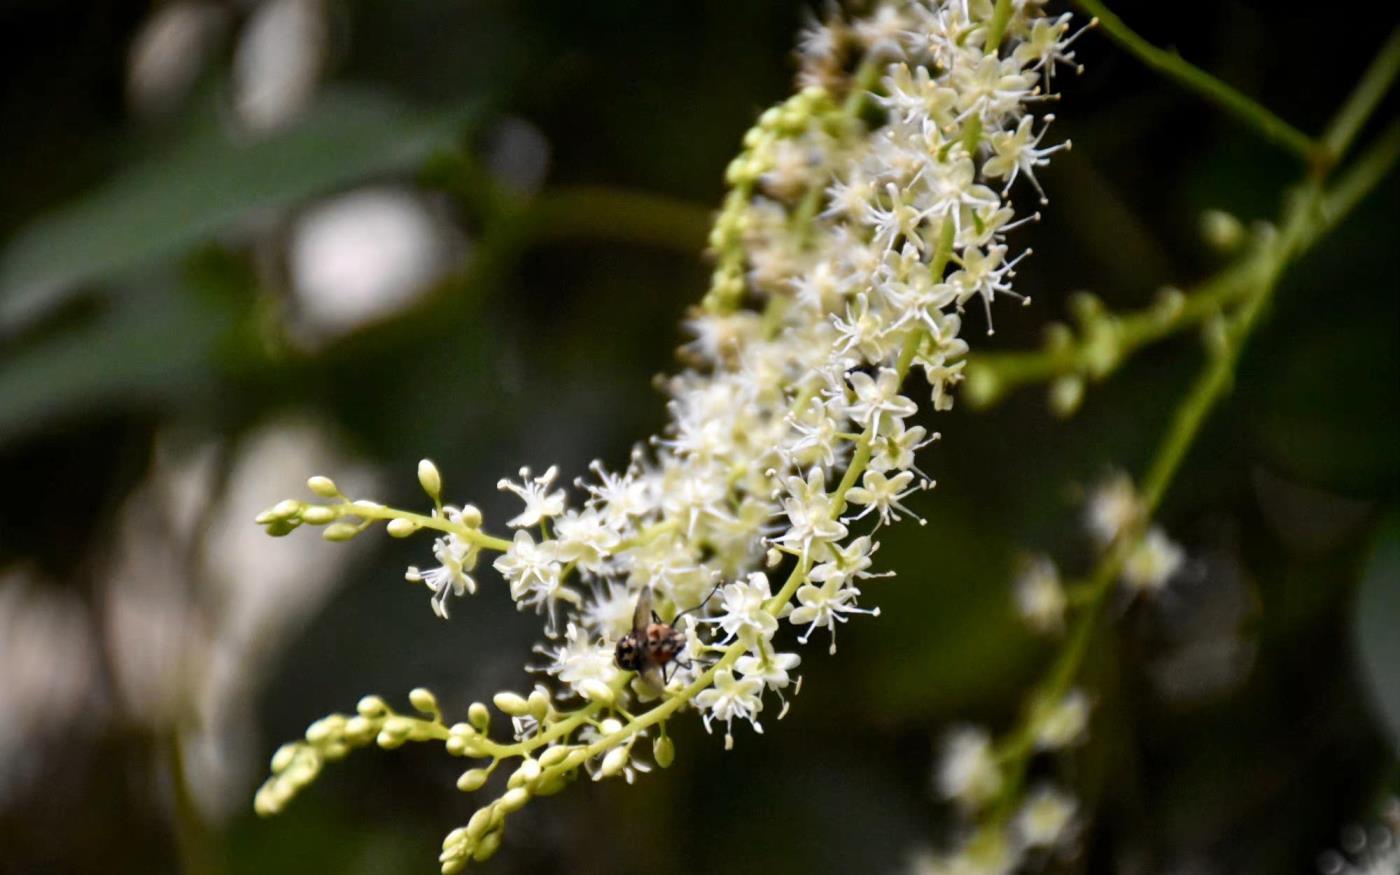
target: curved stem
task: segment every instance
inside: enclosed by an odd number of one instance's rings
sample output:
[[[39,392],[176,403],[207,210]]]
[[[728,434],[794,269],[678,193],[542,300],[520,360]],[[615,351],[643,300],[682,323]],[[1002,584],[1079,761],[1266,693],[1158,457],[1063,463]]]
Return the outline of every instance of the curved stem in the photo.
[[[1229,391],[1242,350],[1268,306],[1284,270],[1340,220],[1347,210],[1384,177],[1400,152],[1400,129],[1393,125],[1328,194],[1320,172],[1313,172],[1288,198],[1278,233],[1247,263],[1248,291],[1237,310],[1224,320],[1222,341],[1179,407],[1142,480],[1140,492],[1141,512],[1116,538],[1097,565],[1087,585],[1087,597],[1066,642],[1032,700],[1032,709],[998,747],[998,757],[1006,773],[993,814],[1004,823],[1018,797],[1035,744],[1034,705],[1056,702],[1067,693],[1081,669],[1108,596],[1134,546],[1155,513],[1215,404]],[[1328,141],[1345,142],[1347,130],[1359,129],[1366,119],[1353,117],[1354,98],[1346,104],[1328,130]],[[1373,77],[1369,71],[1357,91],[1370,90]]]
[[[1104,31],[1116,42],[1148,66],[1218,105],[1253,128],[1265,138],[1310,163],[1316,161],[1320,153],[1318,144],[1310,137],[1280,118],[1258,102],[1182,58],[1174,52],[1156,47],[1133,31],[1099,0],[1074,0],[1076,5],[1097,18]]]

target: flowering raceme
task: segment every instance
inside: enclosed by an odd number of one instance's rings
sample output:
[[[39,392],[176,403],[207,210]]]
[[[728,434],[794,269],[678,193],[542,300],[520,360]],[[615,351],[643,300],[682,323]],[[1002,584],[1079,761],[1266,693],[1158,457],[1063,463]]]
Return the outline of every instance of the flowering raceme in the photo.
[[[688,321],[687,369],[666,381],[670,425],[620,471],[598,464],[569,491],[554,467],[499,482],[522,501],[510,538],[486,533],[479,510],[442,504],[440,475],[430,462],[420,466],[419,479],[435,507],[425,515],[348,499],[324,476],[308,484],[327,504],[284,501],[258,518],[275,535],[304,524],[325,525],[328,539],[348,539],[380,520],[396,538],[431,528],[436,567],[407,571],[430,589],[432,608],[446,618],[451,598],[474,592],[485,564],[507,582],[512,600],[545,616],[544,673],[550,680],[527,694],[501,693],[493,701],[513,722],[513,741],[492,738],[489,707],[476,702],[464,722],[447,726],[431,693],[417,689],[410,697],[421,718],[395,713],[377,696],[365,699],[354,716],[333,715],[312,725],[305,740],[279,749],[255,806],[275,813],[331,759],[372,741],[391,748],[410,740],[443,740],[451,752],[483,763],[462,775],[461,789],[478,790],[503,761],[518,760],[501,796],[446,838],[441,859],[444,873],[490,856],[499,846],[506,817],[536,796],[556,792],[583,769],[597,779],[646,769],[636,743],[650,737],[654,762],[666,767],[675,753],[665,723],[683,707],[698,709],[707,729],[720,724],[730,745],[737,723],[759,731],[768,696],[797,690],[798,654],[784,651],[783,625],[797,627],[800,643],[824,630],[834,651],[836,626],[858,613],[879,613],[859,604],[877,549],[874,530],[910,513],[902,499],[933,484],[915,465],[915,453],[938,436],[910,423],[919,406],[904,385],[912,372],[924,375],[935,411],[949,408],[968,348],[961,336],[963,305],[1013,292],[1006,234],[1019,224],[1006,197],[1015,179],[1029,177],[1061,146],[1041,147],[1049,117],[1032,116],[1057,63],[1070,61],[1068,16],[1045,18],[1038,2],[953,1],[881,5],[867,20],[814,25],[801,39],[802,91],[761,116],[725,175],[731,188],[710,237],[717,265],[711,290]],[[662,687],[619,667],[613,651],[644,591],[656,612],[684,635],[685,647]]]

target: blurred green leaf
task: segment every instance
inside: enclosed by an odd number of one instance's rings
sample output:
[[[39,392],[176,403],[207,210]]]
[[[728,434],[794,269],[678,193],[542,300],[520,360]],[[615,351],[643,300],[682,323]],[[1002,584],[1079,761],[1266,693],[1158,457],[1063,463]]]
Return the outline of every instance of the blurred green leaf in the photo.
[[[466,104],[430,112],[412,111],[392,100],[364,92],[329,92],[294,125],[257,142],[240,142],[223,129],[201,129],[157,159],[129,168],[96,190],[17,233],[0,257],[0,326],[26,313],[45,310],[70,293],[76,283],[150,263],[257,215],[258,211],[288,207],[308,198],[368,176],[412,169],[433,151],[450,145],[473,110]]]
[[[0,372],[0,445],[33,428],[44,426],[58,416],[80,410],[91,413],[107,404],[159,401],[208,379],[212,367],[211,354],[231,320],[226,310],[189,295],[163,294],[153,303],[149,294],[140,294],[135,302],[70,328],[31,347],[5,357]]]
[[[1362,577],[1356,601],[1355,631],[1360,660],[1369,683],[1373,702],[1393,744],[1400,749],[1400,636],[1396,636],[1396,624],[1400,617],[1400,517],[1393,516],[1380,527]]]

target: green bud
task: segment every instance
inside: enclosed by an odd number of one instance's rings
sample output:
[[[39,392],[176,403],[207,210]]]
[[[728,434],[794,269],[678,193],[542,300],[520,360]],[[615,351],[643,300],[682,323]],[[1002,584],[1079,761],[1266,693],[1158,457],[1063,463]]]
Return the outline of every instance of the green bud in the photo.
[[[380,731],[376,738],[378,746],[386,750],[392,750],[401,746],[407,741],[407,737],[393,734],[386,730]]]
[[[1164,286],[1158,292],[1153,307],[1155,315],[1164,322],[1169,322],[1177,318],[1181,313],[1186,301],[1186,295],[1178,288],[1170,286]]]
[[[356,745],[362,745],[366,743],[378,732],[379,727],[375,720],[357,715],[346,722],[344,733],[347,741]]]
[[[1052,412],[1056,415],[1062,417],[1068,417],[1076,411],[1082,400],[1084,392],[1084,381],[1077,376],[1070,375],[1058,378],[1051,385],[1049,391],[1049,402]]]
[[[274,754],[271,760],[271,770],[274,774],[282,772],[291,764],[297,753],[297,745],[290,743],[281,745]]]
[[[559,745],[547,749],[539,758],[539,763],[542,768],[549,768],[563,761],[569,755],[570,747]]]
[[[354,524],[341,522],[327,526],[322,532],[322,536],[326,540],[334,542],[345,542],[351,540],[360,533],[360,527]]]
[[[307,481],[307,486],[309,490],[319,496],[326,498],[332,498],[337,497],[341,494],[335,483],[328,477],[318,475],[310,477]]]
[[[1221,210],[1211,209],[1205,211],[1201,217],[1200,230],[1206,243],[1223,254],[1236,250],[1245,238],[1245,228],[1235,216]]]
[[[287,499],[280,502],[271,509],[271,512],[275,518],[286,520],[290,520],[298,516],[302,511],[304,506],[302,502],[291,499]]]
[[[417,474],[420,484],[427,495],[436,501],[440,498],[442,486],[441,476],[436,466],[431,460],[423,459],[418,464]]]
[[[499,692],[493,697],[493,701],[498,709],[509,716],[516,717],[524,716],[529,713],[529,703],[522,697],[512,692]]]
[[[382,698],[376,695],[368,695],[361,698],[356,707],[357,713],[366,718],[374,718],[381,717],[388,712],[388,707]]]
[[[484,862],[494,855],[501,845],[501,831],[495,831],[482,837],[472,854],[471,859],[476,862]]]
[[[298,522],[279,519],[275,519],[267,524],[265,530],[268,535],[275,537],[282,537],[291,533],[299,524]]]
[[[662,768],[667,768],[673,763],[675,755],[675,746],[670,736],[660,736],[653,741],[653,757],[658,766]]]
[[[457,781],[457,786],[460,791],[465,792],[472,792],[482,787],[490,775],[485,769],[470,769],[462,774]]]
[[[409,520],[401,518],[396,518],[389,521],[386,526],[386,531],[391,537],[400,538],[406,538],[416,533],[420,527],[415,523]]]
[[[308,507],[301,513],[301,518],[304,523],[315,525],[324,525],[332,522],[337,518],[338,514],[331,508],[317,505]]]
[[[1074,345],[1074,336],[1072,330],[1062,322],[1051,322],[1045,326],[1043,336],[1045,349],[1052,354],[1058,354],[1066,352]]]
[[[976,407],[985,406],[995,401],[1002,392],[1001,380],[992,368],[978,365],[974,360],[966,370],[967,377],[963,387],[963,394],[970,404]]]
[[[440,710],[438,702],[434,694],[425,688],[419,688],[412,690],[409,694],[409,701],[417,711],[435,717],[440,717]]]
[[[515,787],[503,795],[497,804],[503,813],[512,813],[524,807],[532,796],[526,787]]]
[[[460,514],[461,522],[468,527],[475,529],[481,526],[483,518],[480,509],[473,505],[467,504],[461,509]]]
[[[481,732],[487,731],[490,721],[490,714],[489,710],[485,704],[480,702],[474,702],[469,706],[468,713],[468,722],[476,729]]]
[[[1076,321],[1083,325],[1093,322],[1103,314],[1103,307],[1101,301],[1092,293],[1080,291],[1072,295],[1069,301],[1069,308]]]
[[[611,777],[621,772],[629,762],[630,752],[628,747],[622,746],[610,750],[604,758],[598,774],[602,777]]]
[[[537,720],[543,721],[548,712],[550,707],[550,699],[548,693],[541,689],[535,689],[528,697],[527,702],[531,715]]]
[[[465,836],[470,841],[476,841],[488,831],[494,816],[494,806],[488,806],[477,810],[472,816],[465,827]]]

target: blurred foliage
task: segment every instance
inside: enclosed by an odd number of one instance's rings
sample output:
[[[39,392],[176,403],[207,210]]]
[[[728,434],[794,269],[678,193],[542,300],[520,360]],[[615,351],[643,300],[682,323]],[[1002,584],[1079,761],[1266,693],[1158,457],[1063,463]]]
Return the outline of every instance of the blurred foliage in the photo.
[[[434,457],[455,499],[479,501],[488,519],[503,519],[494,480],[519,465],[558,461],[571,477],[595,456],[617,461],[663,418],[649,375],[671,368],[682,315],[704,287],[703,232],[685,217],[719,204],[722,170],[755,113],[789,92],[788,50],[808,8],[801,4],[353,1],[329,6],[341,40],[320,98],[289,128],[255,142],[229,137],[222,87],[229,46],[215,53],[213,74],[174,118],[140,123],[125,110],[120,86],[128,46],[152,4],[19,1],[0,9],[0,191],[0,477],[0,567],[23,565],[86,601],[102,659],[116,658],[100,616],[119,511],[148,474],[158,435],[233,447],[285,413],[316,417],[381,474],[384,500],[414,502],[413,462]],[[1304,872],[1346,821],[1363,817],[1393,774],[1400,664],[1394,640],[1400,579],[1394,522],[1400,477],[1400,188],[1393,177],[1286,280],[1240,371],[1234,392],[1191,454],[1160,519],[1193,553],[1193,579],[1159,604],[1117,605],[1118,621],[1095,642],[1088,672],[1098,699],[1093,741],[1068,776],[1095,811],[1069,872]],[[677,765],[634,786],[580,786],[523,814],[489,872],[888,872],[946,828],[929,784],[934,741],[957,720],[1007,724],[1051,650],[1015,623],[1007,585],[1020,554],[1047,550],[1072,569],[1089,564],[1077,497],[1111,466],[1139,471],[1201,357],[1189,338],[1149,350],[1092,393],[1074,420],[1054,421],[1035,390],[982,414],[959,409],[931,424],[945,435],[922,463],[940,486],[917,501],[929,525],[890,528],[879,559],[900,576],[871,586],[883,616],[843,627],[839,658],[804,650],[804,688],[785,721],[727,754],[691,720],[679,733]],[[320,714],[349,707],[368,690],[397,698],[419,684],[436,689],[450,715],[519,677],[537,626],[487,589],[443,624],[401,574],[426,546],[383,541],[352,565],[326,607],[283,645],[253,699],[257,743],[226,820],[180,829],[163,737],[124,718],[106,687],[79,729],[57,730],[30,749],[41,777],[0,798],[0,872],[431,872],[439,839],[472,809],[452,787],[459,766],[432,750],[363,753],[335,767],[281,818],[257,821],[249,800],[266,755]],[[1037,251],[1017,280],[1037,305],[1001,311],[990,347],[1026,348],[1074,289],[1090,287],[1114,306],[1142,306],[1161,283],[1191,283],[1221,263],[1196,237],[1200,211],[1222,207],[1249,221],[1272,217],[1295,165],[1091,34],[1078,45],[1087,73],[1066,86],[1057,131],[1076,145],[1043,179],[1053,203],[1021,239]],[[291,223],[321,196],[389,180],[438,201],[469,242],[428,293],[398,314],[319,347],[300,346],[286,325],[295,308],[285,261]],[[1315,40],[1316,10],[1234,0],[1219,4],[1125,4],[1119,12],[1156,44],[1173,46],[1309,132],[1318,129],[1391,25],[1350,28],[1347,40]],[[548,181],[533,197],[484,178],[492,134],[508,115],[530,120],[549,142]],[[662,195],[695,206],[649,237],[601,199],[596,220],[529,208],[577,186]],[[1208,631],[1248,655],[1245,669],[1212,685]],[[251,4],[226,5],[236,22]]]

